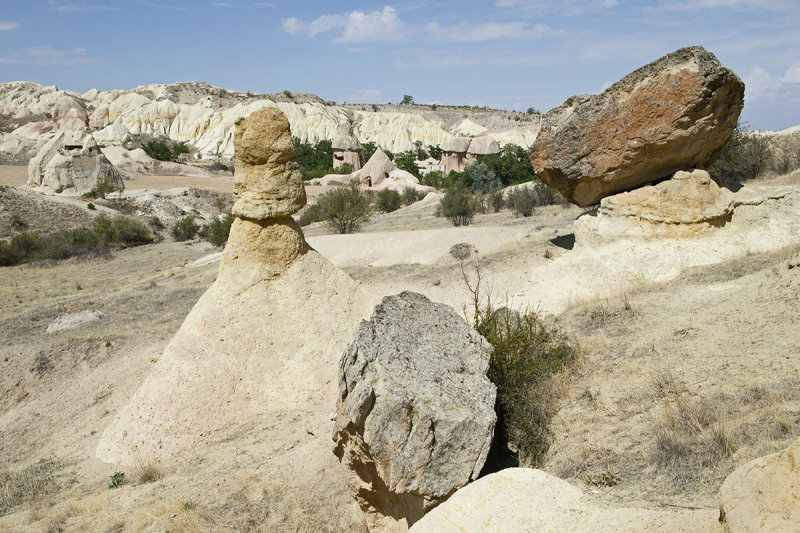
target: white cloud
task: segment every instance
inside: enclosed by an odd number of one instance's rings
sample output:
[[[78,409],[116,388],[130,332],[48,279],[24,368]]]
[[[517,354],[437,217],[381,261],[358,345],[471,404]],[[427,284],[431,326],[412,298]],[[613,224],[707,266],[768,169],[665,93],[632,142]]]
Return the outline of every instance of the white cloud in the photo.
[[[767,97],[779,91],[780,87],[780,81],[768,72],[767,70],[760,66],[754,66],[744,80],[745,84],[746,99],[750,102]]]
[[[380,41],[399,42],[405,40],[409,32],[407,25],[397,16],[396,10],[386,5],[382,11],[376,11],[368,13],[357,11],[341,14],[323,15],[312,21],[307,21],[293,17],[282,20],[282,28],[291,35],[303,33],[311,37],[334,30],[339,30],[334,42],[342,43],[360,43]]]
[[[217,2],[213,1],[209,3],[214,6],[227,8],[231,8],[235,7],[232,4],[223,2]]]
[[[28,47],[8,51],[0,57],[0,64],[20,64],[42,66],[66,66],[86,64],[95,62],[96,60],[86,56],[86,49],[80,48],[76,48],[68,50],[62,50],[54,48],[50,46],[40,46],[38,47]]]
[[[378,103],[382,91],[375,89],[358,89],[349,95],[345,100],[346,102],[355,103]]]
[[[758,11],[795,12],[799,11],[796,0],[772,0],[768,1],[760,0],[669,0],[662,3],[660,9],[671,11],[694,11],[712,9],[723,9],[735,11]]]
[[[2,20],[0,20],[0,31],[7,31],[15,29],[19,27],[19,23],[10,21]]]
[[[789,67],[786,71],[781,81],[785,83],[800,83],[800,62],[796,62]]]
[[[525,22],[490,22],[479,24],[464,23],[452,26],[442,27],[436,21],[428,24],[426,28],[429,35],[439,39],[456,42],[478,42],[503,39],[530,39],[558,33],[547,25],[539,24],[531,27]]]
[[[614,7],[620,4],[620,0],[561,0],[557,1],[539,0],[496,0],[495,4],[499,7],[506,7],[519,8],[536,11],[542,13],[554,13],[569,16],[595,12]]]

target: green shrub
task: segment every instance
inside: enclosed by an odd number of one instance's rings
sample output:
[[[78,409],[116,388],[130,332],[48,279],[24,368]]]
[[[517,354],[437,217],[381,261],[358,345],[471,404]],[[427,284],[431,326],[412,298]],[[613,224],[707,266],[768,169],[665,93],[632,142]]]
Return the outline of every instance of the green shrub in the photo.
[[[316,205],[316,216],[335,232],[342,234],[348,234],[358,230],[361,224],[367,221],[371,218],[370,200],[362,194],[356,181],[351,181],[348,186],[338,187],[322,195]]]
[[[90,202],[88,202],[87,205],[87,209],[92,210],[96,210],[96,207],[94,203]]]
[[[506,186],[530,181],[536,178],[527,150],[521,146],[509,143],[503,146],[500,154],[495,154],[487,155],[481,158],[480,162],[487,166],[501,182],[502,186]]]
[[[312,205],[308,206],[299,218],[298,222],[300,226],[306,226],[312,223],[324,221],[324,213],[322,208],[317,204]]]
[[[195,222],[194,217],[190,215],[181,219],[173,226],[172,233],[173,238],[177,241],[185,241],[193,238],[198,234],[199,227]]]
[[[231,213],[227,213],[220,218],[215,218],[209,225],[205,237],[208,242],[215,246],[220,247],[224,246],[227,242],[230,232],[231,226],[235,218]]]
[[[529,311],[520,313],[506,309],[494,310],[488,305],[476,314],[475,329],[489,341],[493,348],[488,376],[497,387],[497,427],[502,429],[508,442],[516,449],[521,466],[537,466],[542,464],[552,438],[550,422],[557,408],[550,384],[552,376],[576,360],[579,353],[577,345],[562,331],[556,326],[547,324],[537,313]]]
[[[447,189],[445,194],[440,203],[437,213],[451,221],[456,226],[468,225],[472,220],[476,211],[479,207],[478,202],[470,190],[462,183],[458,182]]]
[[[378,192],[377,196],[376,207],[380,210],[387,213],[397,210],[401,205],[401,196],[397,191],[390,189],[383,189]]]
[[[398,169],[405,170],[419,179],[422,178],[419,169],[416,163],[417,157],[415,153],[409,150],[398,154],[394,158],[393,162]]]
[[[110,476],[109,488],[117,488],[122,485],[125,481],[125,473],[117,471]]]
[[[190,152],[188,146],[183,142],[169,143],[159,140],[152,140],[142,145],[142,148],[151,158],[163,161],[176,161],[179,155]]]
[[[496,213],[498,212],[504,207],[505,203],[504,194],[502,190],[491,190],[488,194],[488,202],[492,209]]]
[[[526,217],[531,216],[538,202],[538,198],[535,188],[531,186],[525,186],[514,189],[508,193],[507,203],[516,215]]]
[[[323,140],[314,145],[307,142],[301,142],[299,138],[293,136],[292,141],[295,149],[297,162],[299,163],[304,180],[315,179],[335,172],[332,166],[333,160],[332,140]]]
[[[419,199],[419,195],[417,190],[414,187],[408,186],[403,189],[403,191],[400,196],[401,200],[404,205],[411,205]]]
[[[708,169],[713,179],[722,186],[740,183],[754,178],[766,170],[772,156],[772,152],[768,137],[750,132],[746,123],[740,122],[724,147],[719,157]]]
[[[496,175],[486,164],[481,161],[476,161],[468,166],[465,171],[466,178],[473,192],[480,193],[485,193],[494,189],[499,189],[502,185],[501,181]]]
[[[144,225],[137,221],[121,216],[111,219],[102,213],[87,227],[68,229],[42,236],[27,232],[16,235],[9,242],[0,241],[0,267],[41,260],[59,260],[92,253],[102,253],[107,251],[109,247],[120,247],[135,246],[152,242],[152,236]]]

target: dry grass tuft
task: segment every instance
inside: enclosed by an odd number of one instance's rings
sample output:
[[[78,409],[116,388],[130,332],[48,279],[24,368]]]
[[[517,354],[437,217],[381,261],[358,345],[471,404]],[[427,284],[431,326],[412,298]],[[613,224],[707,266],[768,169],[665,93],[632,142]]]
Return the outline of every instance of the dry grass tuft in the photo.
[[[136,484],[143,484],[153,482],[161,479],[164,475],[163,470],[158,462],[152,457],[145,458],[139,457],[137,460],[137,464],[134,473]]]
[[[52,493],[58,489],[54,474],[64,467],[60,461],[43,459],[30,467],[17,471],[0,472],[0,517],[5,514],[14,507],[26,503],[34,502],[42,496]]]

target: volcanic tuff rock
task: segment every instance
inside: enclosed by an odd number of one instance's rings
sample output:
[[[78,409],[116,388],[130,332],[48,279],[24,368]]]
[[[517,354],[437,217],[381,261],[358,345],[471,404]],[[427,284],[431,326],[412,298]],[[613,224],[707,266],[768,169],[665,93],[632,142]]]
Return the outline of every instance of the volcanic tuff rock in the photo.
[[[417,139],[425,145],[438,145],[452,135],[451,130],[467,114],[483,124],[500,144],[511,142],[524,146],[532,144],[540,125],[539,120],[514,121],[511,113],[440,108],[435,111],[423,106],[374,112],[348,106],[325,105],[318,97],[294,95],[290,98],[279,95],[264,95],[231,91],[201,83],[153,84],[129,90],[91,91],[81,94],[28,82],[0,83],[0,113],[10,118],[7,124],[0,120],[0,157],[21,159],[32,157],[32,140],[49,138],[68,118],[76,118],[93,130],[99,130],[113,124],[121,126],[103,133],[104,143],[118,143],[128,134],[162,136],[189,144],[205,157],[232,157],[234,153],[233,135],[236,121],[266,107],[277,108],[287,116],[294,136],[313,144],[325,139],[333,140],[342,129],[354,133],[362,143],[373,142],[395,153],[412,149]],[[35,126],[34,131],[17,131],[29,123]]]
[[[487,378],[490,345],[450,307],[435,303],[416,293],[405,292],[387,297],[375,308],[371,320],[362,322],[340,362],[339,379],[340,394],[334,439],[337,443],[334,452],[341,460],[349,485],[366,516],[371,530],[388,531],[411,524],[453,492],[478,476],[490,448],[496,416],[494,410],[496,388]]]
[[[140,457],[169,458],[190,450],[192,455],[225,439],[255,435],[255,445],[275,447],[263,469],[264,475],[291,473],[281,489],[304,509],[329,505],[329,524],[318,524],[321,529],[363,531],[364,523],[344,481],[337,460],[330,450],[331,409],[336,397],[336,363],[361,318],[369,313],[369,305],[358,284],[319,254],[308,248],[302,232],[289,215],[306,201],[302,187],[286,186],[293,183],[296,165],[286,117],[274,109],[266,109],[238,123],[236,139],[237,171],[234,177],[238,197],[235,220],[222,257],[216,281],[198,301],[157,362],[149,376],[103,432],[96,453],[101,460],[131,465]],[[283,195],[262,194],[281,188]]]
[[[690,172],[679,171],[670,179],[659,183],[603,198],[595,216],[582,216],[574,223],[576,243],[583,246],[589,243],[597,245],[625,238],[639,239],[692,237],[705,230],[722,226],[729,220],[734,210],[734,195],[727,189],[719,187],[705,170],[694,169]]]
[[[70,119],[56,135],[40,149],[36,156],[30,160],[28,168],[28,185],[41,192],[56,193],[78,196],[89,192],[98,185],[103,184],[113,189],[123,189],[124,185],[119,173],[102,153],[93,137],[78,120]]]
[[[445,502],[430,512],[411,528],[410,532],[463,533],[492,533],[549,531],[659,531],[682,532],[714,531],[716,519],[713,512],[705,510],[695,511],[653,510],[634,508],[615,508],[595,502],[578,488],[563,480],[537,469],[510,468],[486,476],[459,490]]]
[[[735,128],[743,106],[744,84],[733,71],[721,65],[715,56],[703,48],[696,46],[677,50],[629,74],[600,94],[573,96],[560,107],[549,112],[530,154],[535,171],[544,182],[556,188],[572,202],[582,206],[596,204],[606,196],[634,188],[688,168],[704,168],[715,160]]]
[[[795,441],[791,446],[778,453],[759,458],[739,467],[727,477],[720,490],[720,520],[731,533],[761,531],[800,531],[800,441]]]

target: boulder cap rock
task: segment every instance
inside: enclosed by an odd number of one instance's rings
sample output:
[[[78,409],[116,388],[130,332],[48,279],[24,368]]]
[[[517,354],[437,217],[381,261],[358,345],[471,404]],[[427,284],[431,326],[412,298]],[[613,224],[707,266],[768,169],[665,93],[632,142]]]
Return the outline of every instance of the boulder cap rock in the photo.
[[[478,476],[490,448],[496,416],[494,410],[496,389],[486,376],[491,346],[450,307],[432,302],[420,294],[404,292],[398,295],[385,297],[375,309],[369,321],[362,321],[352,341],[342,356],[339,372],[340,394],[334,439],[336,443],[334,453],[341,459],[347,479],[373,530],[391,528],[394,521],[412,523],[421,517],[423,513]]]
[[[468,153],[476,155],[487,155],[500,153],[500,147],[493,137],[489,136],[482,136],[471,139],[468,150]]]
[[[236,159],[233,190],[234,202],[232,213],[237,216],[259,220],[274,217],[290,215],[300,210],[306,203],[305,190],[299,165],[295,159],[295,151],[292,143],[289,122],[282,112],[273,108],[264,108],[237,122],[235,136],[235,149]]]
[[[705,168],[716,159],[735,128],[743,106],[744,84],[732,70],[723,66],[713,54],[698,45],[677,50],[627,75],[599,95],[583,95],[571,97],[560,107],[549,111],[529,155],[536,173],[545,183],[558,189],[566,198],[580,206],[594,205],[604,197],[652,182],[688,168]]]
[[[332,142],[332,150],[353,151],[361,151],[361,144],[355,136],[349,135],[337,135]]]
[[[451,137],[442,142],[441,148],[444,152],[465,153],[469,150],[472,139],[469,137]]]

